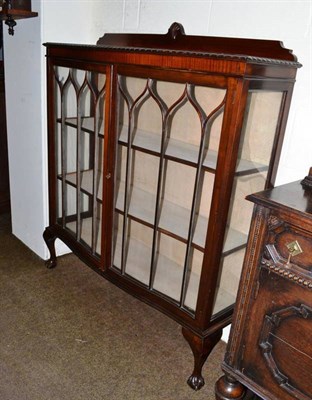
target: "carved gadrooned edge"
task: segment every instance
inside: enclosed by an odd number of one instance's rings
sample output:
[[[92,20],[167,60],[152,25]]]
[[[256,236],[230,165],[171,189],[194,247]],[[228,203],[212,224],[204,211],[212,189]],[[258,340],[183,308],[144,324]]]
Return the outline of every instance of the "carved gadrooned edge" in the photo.
[[[233,60],[250,62],[255,63],[262,63],[276,65],[281,65],[295,67],[299,68],[303,65],[298,62],[294,61],[281,60],[262,57],[258,57],[245,55],[235,54],[220,53],[206,52],[201,52],[182,50],[160,49],[151,48],[133,47],[123,47],[104,45],[99,46],[108,50],[112,50],[134,52],[143,52],[159,54],[177,55],[181,55],[199,57],[206,57],[221,59],[229,59]]]
[[[255,263],[256,253],[256,249],[258,245],[259,237],[262,224],[265,214],[265,210],[263,207],[259,207],[255,216],[253,232],[251,233],[252,241],[250,249],[246,259],[244,262],[244,269],[243,273],[244,275],[242,291],[239,301],[240,301],[240,304],[246,304],[248,301],[248,289],[250,286],[252,278],[253,267]],[[231,339],[228,346],[225,358],[225,362],[229,365],[232,365],[234,361],[234,354],[237,347],[237,343],[241,336],[241,330],[240,328],[243,320],[244,312],[244,307],[238,307],[236,311],[235,323],[233,326],[233,330],[231,334]]]
[[[261,63],[293,67],[299,68],[303,65],[296,61],[281,60],[277,59],[237,54],[220,53],[216,53],[207,51],[203,52],[195,51],[180,50],[164,49],[144,47],[119,46],[96,44],[98,45],[78,44],[66,44],[66,47],[71,48],[79,47],[80,48],[91,48],[93,49],[98,48],[113,51],[133,52],[144,53],[162,54],[171,55],[175,56],[176,55],[196,57],[212,58],[217,59],[229,59],[239,61],[244,61],[254,63]],[[64,46],[64,43],[53,43],[53,46]],[[47,43],[44,45],[48,45],[51,43]]]
[[[308,289],[312,290],[312,278],[310,279],[303,278],[303,277],[296,274],[290,270],[289,269],[286,265],[284,266],[276,265],[273,260],[268,260],[262,257],[261,262],[262,266],[266,267],[266,268],[275,273],[295,283]]]
[[[307,396],[297,388],[293,386],[291,380],[279,370],[278,366],[274,358],[274,354],[272,351],[274,347],[270,340],[276,328],[278,328],[282,322],[292,316],[307,319],[312,317],[312,308],[302,303],[299,307],[295,306],[287,306],[274,312],[270,315],[265,316],[260,335],[259,343],[263,356],[268,367],[279,386],[296,398],[304,400],[310,400],[311,398]]]

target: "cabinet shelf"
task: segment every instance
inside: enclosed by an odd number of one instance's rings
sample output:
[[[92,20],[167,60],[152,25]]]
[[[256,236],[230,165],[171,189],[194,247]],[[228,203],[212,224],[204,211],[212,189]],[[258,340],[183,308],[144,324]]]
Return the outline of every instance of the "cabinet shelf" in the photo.
[[[180,298],[182,279],[182,275],[183,269],[176,263],[163,255],[159,253],[154,282],[153,289],[158,291],[164,294],[178,302]],[[129,239],[126,267],[125,273],[135,279],[147,286],[149,283],[151,258],[151,248],[143,243],[133,238]],[[116,243],[114,261],[114,265],[117,269],[121,270],[121,252],[122,242],[121,235],[118,235]],[[191,302],[194,310],[196,303],[196,290],[192,290],[193,294]],[[197,282],[199,279],[198,274],[197,276]]]
[[[155,155],[160,155],[161,147],[161,137],[155,133],[150,132],[139,129],[137,129],[132,144],[132,148],[150,152]],[[128,140],[128,126],[123,125],[121,129],[119,137],[119,143],[122,145],[127,146]]]
[[[189,210],[171,202],[164,200],[162,206],[158,229],[159,231],[169,235],[185,243],[187,242],[188,232]],[[132,187],[130,205],[127,216],[152,228],[154,226],[155,204],[155,197],[152,193],[136,188]],[[247,235],[231,228],[227,228],[225,242],[223,250],[223,255],[225,256],[245,246],[247,239]],[[192,244],[197,250],[204,251],[205,241],[208,222],[208,219],[199,214],[197,221]],[[92,196],[93,174],[93,170],[81,171],[81,191],[88,195]],[[116,204],[116,211],[122,214],[124,213],[124,186],[122,183],[119,187]],[[73,172],[66,175],[65,182],[76,188],[76,180],[77,174]],[[99,173],[98,184],[97,200],[102,203],[102,174]],[[57,176],[60,180],[62,176]]]
[[[168,142],[167,148],[165,152],[165,158],[187,164],[193,167],[197,167],[198,155],[199,148],[197,146],[174,139],[170,138]],[[133,149],[147,152],[154,155],[159,156],[161,151],[161,138],[158,134],[139,129],[137,129],[132,145]],[[268,166],[260,163],[249,161],[251,160],[240,159],[238,162],[235,175],[240,176],[246,175],[268,170]],[[215,172],[217,164],[217,160],[218,152],[213,150],[208,150],[203,165],[204,170]],[[94,132],[94,117],[82,117],[82,121],[81,130],[88,133],[93,134]],[[120,133],[119,139],[119,143],[124,146],[127,146],[128,126],[123,126]],[[65,118],[65,125],[75,128],[77,128],[77,117]],[[98,134],[100,137],[104,137],[103,131],[104,133],[103,119],[99,125],[99,130]],[[61,123],[61,118],[56,121]]]
[[[199,147],[185,142],[170,138],[165,152],[165,158],[187,164],[193,167],[197,167]],[[143,151],[160,157],[161,147],[161,136],[158,134],[146,131],[141,129],[137,129],[132,144],[132,149]],[[246,175],[268,170],[268,166],[263,164],[243,159],[239,159],[236,170],[236,175],[239,176]],[[213,150],[208,150],[203,163],[204,170],[212,172],[216,171],[218,152]],[[119,144],[127,147],[128,141],[128,126],[122,126],[119,138]]]
[[[93,183],[93,169],[89,169],[91,170],[87,170],[81,171],[81,178],[80,187],[82,192],[88,195],[92,196],[93,190],[92,191]],[[77,188],[76,179],[77,181],[77,174],[76,172],[72,172],[65,175],[65,182],[70,185],[76,188]],[[97,196],[97,200],[102,203],[102,193],[101,189],[103,184],[102,181],[103,177],[99,170],[98,175]],[[58,174],[58,179],[62,181],[62,176]]]
[[[159,254],[158,259],[153,286],[153,290],[161,293],[178,303],[181,293],[183,268],[178,264],[164,255]],[[148,287],[150,274],[150,263],[147,263],[146,260],[151,260],[151,248],[134,238],[130,238],[128,246],[128,250],[125,274],[130,276],[142,284]],[[200,275],[191,271],[189,278],[189,282],[184,304],[188,308],[195,311],[199,284]],[[217,313],[235,302],[235,297],[234,295],[219,287],[217,293],[213,311],[213,315]],[[121,244],[122,242],[121,235],[118,235],[116,242],[113,264],[117,270],[121,271]]]
[[[158,228],[159,231],[169,235],[185,243],[187,242],[188,232],[189,210],[171,202],[164,200],[163,203]],[[155,204],[155,195],[137,188],[132,188],[130,206],[128,212],[128,216],[139,222],[146,224],[147,226],[154,227]],[[245,246],[247,241],[247,235],[231,228],[228,228],[223,251],[223,255],[225,256]],[[204,251],[205,242],[208,223],[208,219],[199,214],[197,221],[192,244],[197,250]],[[123,202],[124,196],[124,187],[121,185],[118,192],[116,207],[117,212],[124,213],[124,208]]]
[[[88,247],[91,248],[92,228],[92,219],[93,218],[89,217],[88,218],[84,218],[82,219],[81,230],[80,234],[81,238],[80,241]],[[76,230],[76,221],[71,221],[73,222],[67,222],[66,225],[66,229],[68,229],[71,233],[75,234]],[[98,237],[96,241],[95,251],[99,256],[101,253],[101,244],[100,237]],[[99,226],[101,225],[101,221],[97,218],[96,221]]]
[[[81,126],[81,130],[87,133],[94,134],[94,117],[88,116],[90,117],[82,117],[81,120],[82,121]],[[77,121],[77,117],[68,117],[70,118],[65,118],[65,125],[72,127],[77,129],[78,125]],[[104,137],[104,122],[102,119],[99,123],[98,135],[101,137]],[[58,118],[56,122],[61,123],[62,122],[60,118]]]

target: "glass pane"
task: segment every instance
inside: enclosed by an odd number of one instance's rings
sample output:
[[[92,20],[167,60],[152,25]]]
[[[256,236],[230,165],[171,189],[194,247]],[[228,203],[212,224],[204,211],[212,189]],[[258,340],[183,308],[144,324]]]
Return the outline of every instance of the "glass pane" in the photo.
[[[91,247],[95,249],[95,253],[100,256],[101,254],[102,232],[101,230],[103,225],[102,220],[102,204],[98,203],[96,208],[94,221],[92,238],[93,242],[91,243]]]
[[[126,238],[125,255],[125,273],[129,275],[147,286],[149,284],[153,237],[153,230],[137,222],[128,219],[128,224],[127,228],[128,234]]]
[[[101,233],[99,221],[101,217],[103,159],[104,142],[103,136],[105,97],[105,75],[94,72],[71,68],[55,67],[56,102],[55,109],[56,159],[58,184],[57,201],[59,214],[57,222],[75,234],[76,239],[89,248],[93,254],[100,254]]]
[[[180,238],[186,240],[188,236],[189,227],[196,174],[196,169],[192,167],[172,161],[168,161],[166,164],[164,187],[162,195],[162,203],[159,227],[166,231],[167,231],[176,235]]]
[[[195,223],[195,228],[194,232],[193,241],[194,245],[204,250],[206,240],[206,236],[208,227],[208,222],[210,211],[211,202],[213,190],[214,180],[215,175],[207,171],[205,171],[203,175],[202,180],[198,185],[201,192],[201,195],[198,196],[198,205],[196,206],[194,219]]]
[[[245,250],[244,248],[223,257],[221,264],[221,274],[219,278],[218,288],[217,295],[215,301],[213,310],[213,314],[215,314],[230,306],[235,302],[238,289],[241,272],[241,268],[244,258]]]
[[[196,307],[198,292],[201,272],[202,268],[203,256],[203,252],[194,249],[192,253],[191,260],[190,268],[189,269],[189,273],[186,280],[186,296],[184,302],[184,306],[190,310],[195,311]]]
[[[159,164],[159,158],[142,152],[133,150],[132,159],[132,166],[131,175],[129,178],[129,194],[128,205],[129,203],[128,211],[129,215],[150,224],[154,224],[156,203],[157,183]]]
[[[160,152],[161,142],[162,116],[161,113],[161,100],[153,97],[155,92],[155,82],[151,80],[147,79],[124,77],[120,76],[119,81],[119,142],[125,145],[128,143],[135,147],[146,149],[159,153]]]
[[[119,214],[115,214],[114,229],[114,247],[113,252],[114,256],[113,263],[114,267],[130,276],[135,279],[146,285],[149,285],[153,237],[153,230],[139,223],[128,218],[126,225],[124,224],[125,220],[123,215]]]
[[[247,242],[248,233],[253,209],[253,205],[245,199],[247,195],[263,190],[266,186],[268,169],[270,162],[275,136],[278,126],[278,120],[283,96],[283,92],[251,91],[248,98],[248,105],[246,111],[239,151],[239,156],[236,168],[236,174],[232,191],[226,234],[223,249],[223,253],[224,257],[220,274],[220,280],[216,296],[216,301],[214,311],[216,313],[224,308],[229,306],[235,302],[236,295],[238,287],[238,283],[244,256],[244,248]]]
[[[77,189],[71,185],[70,185],[66,183],[65,184],[62,189],[64,207],[63,214],[66,228],[68,228],[71,233],[77,234],[77,204],[76,200],[77,196]]]
[[[283,92],[253,91],[249,93],[242,136],[240,144],[240,152],[237,167],[237,172],[250,172],[247,169],[251,167],[247,164],[244,168],[244,161],[251,162],[256,169],[267,169],[271,158],[271,154],[279,117],[280,108],[283,97]]]
[[[123,215],[115,213],[114,218],[114,222],[113,243],[113,263],[114,267],[120,270],[121,270],[122,262],[122,249],[123,231],[123,227],[124,219]]]
[[[183,268],[186,251],[186,246],[185,244],[166,235],[162,234],[159,234],[155,265],[155,275],[153,288],[158,291],[177,301],[180,301],[182,290]]]

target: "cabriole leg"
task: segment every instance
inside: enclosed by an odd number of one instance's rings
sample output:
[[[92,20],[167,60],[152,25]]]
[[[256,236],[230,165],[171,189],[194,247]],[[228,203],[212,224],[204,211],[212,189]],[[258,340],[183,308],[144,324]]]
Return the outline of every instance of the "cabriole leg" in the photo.
[[[216,400],[240,400],[244,398],[246,393],[246,388],[239,382],[230,376],[226,374],[220,378],[219,379],[216,383],[215,388],[215,394]]]
[[[194,369],[192,375],[189,377],[187,382],[191,388],[195,390],[199,390],[205,383],[204,379],[202,376],[202,368],[207,358],[215,346],[221,338],[222,334],[222,330],[216,332],[206,338],[202,338],[191,331],[183,327],[182,330],[183,335],[189,344],[192,350],[194,357]]]
[[[43,237],[48,248],[50,253],[50,259],[46,261],[46,267],[50,269],[56,267],[57,263],[57,261],[55,249],[55,245],[56,235],[53,233],[51,231],[48,226],[48,228],[46,228],[43,234]]]

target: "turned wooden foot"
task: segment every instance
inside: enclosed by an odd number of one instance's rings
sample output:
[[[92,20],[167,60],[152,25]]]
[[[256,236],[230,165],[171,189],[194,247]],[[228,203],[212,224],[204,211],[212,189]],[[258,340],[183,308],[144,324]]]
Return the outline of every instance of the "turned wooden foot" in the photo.
[[[48,228],[46,228],[43,234],[43,237],[48,248],[50,253],[50,257],[45,263],[46,267],[50,269],[53,268],[55,268],[57,264],[57,261],[55,249],[55,242],[56,238],[55,234],[51,232],[51,231],[48,226]]]
[[[215,389],[215,394],[216,400],[234,400],[232,399],[240,400],[244,398],[246,393],[246,388],[239,382],[234,379],[228,375],[224,375],[216,382]]]
[[[183,327],[182,330],[183,335],[189,344],[192,350],[194,357],[194,369],[192,375],[189,377],[187,382],[190,387],[195,390],[199,390],[205,383],[204,379],[202,375],[202,368],[207,358],[217,343],[221,338],[222,334],[222,330],[218,331],[207,337],[203,338],[199,336],[193,332]]]

